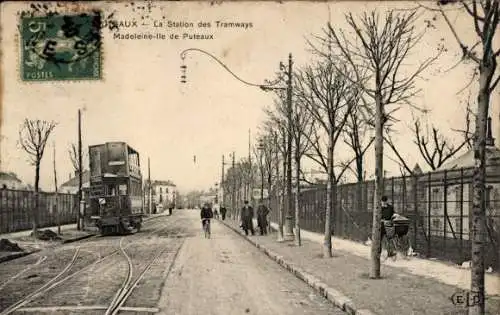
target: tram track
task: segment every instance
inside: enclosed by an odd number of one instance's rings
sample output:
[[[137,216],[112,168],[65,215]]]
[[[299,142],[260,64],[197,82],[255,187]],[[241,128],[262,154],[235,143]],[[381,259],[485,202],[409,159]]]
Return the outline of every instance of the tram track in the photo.
[[[18,272],[14,275],[0,284],[0,291],[7,285],[11,282],[35,267],[38,266],[46,260],[47,260],[48,257],[46,256],[40,256],[40,258],[34,263],[30,265]]]
[[[0,315],[5,315],[10,314],[14,312],[34,299],[35,299],[40,295],[47,291],[52,287],[54,283],[57,283],[57,280],[61,277],[68,271],[72,268],[75,263],[80,251],[80,248],[77,248],[71,260],[61,272],[60,272],[54,277],[47,282],[41,287],[37,289],[31,293],[27,296],[15,303],[0,313]]]
[[[121,237],[119,242],[120,248],[113,250],[108,254],[88,264],[75,272],[67,274],[70,269],[74,266],[82,247],[86,245],[92,245],[89,238],[75,249],[75,253],[70,261],[63,270],[49,280],[42,286],[3,310],[0,315],[6,315],[14,313],[52,289],[63,284],[69,280],[85,272],[90,270],[100,263],[105,261],[134,244],[134,240],[137,240],[133,236],[138,235],[138,237],[148,235],[152,235],[169,227],[169,223],[161,222],[159,226],[153,225],[153,230],[145,234],[140,233],[133,235],[125,236]],[[32,265],[14,276],[14,278],[34,266]],[[123,241],[127,239],[131,242],[123,246]],[[12,278],[3,283],[4,286],[13,279]],[[116,297],[118,302],[118,297],[122,298],[124,294]],[[36,263],[40,264],[44,261],[39,261]],[[97,235],[94,239],[102,236]]]

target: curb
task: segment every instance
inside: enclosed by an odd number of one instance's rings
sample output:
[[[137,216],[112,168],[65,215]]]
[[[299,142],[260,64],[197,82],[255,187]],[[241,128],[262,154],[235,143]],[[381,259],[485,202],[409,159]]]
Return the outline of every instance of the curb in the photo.
[[[301,268],[286,260],[281,256],[259,244],[258,242],[242,234],[240,230],[223,221],[217,220],[241,236],[264,253],[273,260],[317,291],[322,296],[349,315],[378,315],[375,313],[366,309],[357,309],[352,300],[336,289],[329,287],[319,279],[303,270]]]
[[[78,241],[89,238],[97,235],[95,234],[88,234],[90,235],[86,235],[70,239],[64,240],[60,243],[65,244],[66,244]]]
[[[34,250],[32,251],[15,253],[15,254],[0,257],[0,263],[2,263],[20,258],[26,256],[30,255],[38,251],[39,250]]]

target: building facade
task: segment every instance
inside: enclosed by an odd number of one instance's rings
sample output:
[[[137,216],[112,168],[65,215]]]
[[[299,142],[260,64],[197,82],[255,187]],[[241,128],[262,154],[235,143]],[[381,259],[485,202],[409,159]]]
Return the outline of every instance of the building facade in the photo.
[[[76,194],[78,194],[79,186],[79,177],[77,172],[75,172],[74,176],[60,186],[58,190],[59,193]],[[84,201],[86,199],[89,188],[90,178],[90,173],[87,169],[82,172],[82,192],[83,196],[82,197]]]
[[[25,189],[27,188],[25,184],[19,179],[15,173],[11,172],[0,172],[0,188],[4,189],[21,190]]]
[[[177,188],[175,184],[169,180],[152,180],[151,183],[151,192],[152,208],[157,210],[166,209],[171,205],[175,205],[176,202]],[[144,191],[146,205],[148,201],[148,185],[146,184]]]

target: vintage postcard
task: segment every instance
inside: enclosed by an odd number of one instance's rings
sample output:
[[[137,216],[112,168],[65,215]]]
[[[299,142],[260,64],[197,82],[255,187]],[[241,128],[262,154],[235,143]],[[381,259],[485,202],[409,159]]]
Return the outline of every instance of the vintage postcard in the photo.
[[[500,37],[499,0],[439,0],[433,1],[210,1],[5,1],[1,2],[0,122],[0,314],[171,314],[175,315],[298,314],[500,314]]]

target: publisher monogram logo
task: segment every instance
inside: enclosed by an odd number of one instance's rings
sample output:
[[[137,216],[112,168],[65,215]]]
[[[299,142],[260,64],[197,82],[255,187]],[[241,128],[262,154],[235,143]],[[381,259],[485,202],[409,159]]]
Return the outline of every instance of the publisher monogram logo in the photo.
[[[450,298],[453,304],[457,306],[467,307],[471,307],[479,304],[484,298],[484,296],[479,292],[462,291],[458,291],[453,294]]]

